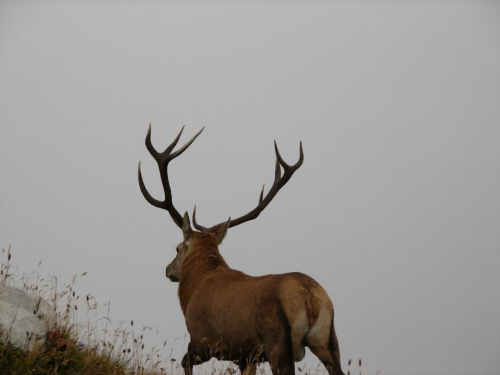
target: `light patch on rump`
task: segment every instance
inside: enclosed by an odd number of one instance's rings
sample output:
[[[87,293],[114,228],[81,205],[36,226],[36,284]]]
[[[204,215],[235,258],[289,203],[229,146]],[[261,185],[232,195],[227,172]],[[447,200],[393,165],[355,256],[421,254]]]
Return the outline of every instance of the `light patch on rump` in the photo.
[[[292,273],[287,275],[286,284],[289,288],[282,288],[281,293],[281,300],[289,322],[291,330],[291,338],[294,357],[294,361],[299,361],[303,359],[305,355],[305,346],[308,345],[306,339],[312,329],[318,331],[319,327],[325,327],[324,323],[318,325],[318,320],[321,308],[325,310],[325,316],[322,320],[327,320],[332,318],[332,313],[327,306],[331,306],[331,302],[326,294],[316,281],[307,276],[300,273]],[[328,339],[330,325],[328,323],[326,335]],[[294,284],[294,288],[289,286]]]
[[[329,340],[330,329],[332,322],[332,310],[326,307],[322,307],[320,310],[319,315],[315,323],[312,327],[309,332],[306,336],[306,343],[309,347],[309,344],[313,345],[322,344],[327,344]]]

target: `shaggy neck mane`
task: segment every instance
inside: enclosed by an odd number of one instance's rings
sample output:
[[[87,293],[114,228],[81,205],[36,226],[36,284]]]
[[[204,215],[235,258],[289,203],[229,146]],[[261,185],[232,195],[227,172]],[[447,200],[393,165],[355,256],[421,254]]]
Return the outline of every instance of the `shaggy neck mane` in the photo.
[[[219,252],[217,241],[213,233],[195,233],[192,245],[182,265],[181,270],[179,284],[179,296],[181,307],[184,313],[190,298],[198,286],[203,283],[206,278],[219,271],[229,269],[229,267]]]

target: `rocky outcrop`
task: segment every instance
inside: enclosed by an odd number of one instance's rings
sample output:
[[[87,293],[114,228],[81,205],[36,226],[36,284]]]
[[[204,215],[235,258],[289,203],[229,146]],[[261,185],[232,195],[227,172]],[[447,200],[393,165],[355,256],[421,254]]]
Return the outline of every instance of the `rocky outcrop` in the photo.
[[[48,329],[55,316],[53,307],[46,301],[39,297],[33,297],[23,290],[7,286],[0,286],[0,340],[7,341],[20,348],[32,351],[36,346],[44,343]]]

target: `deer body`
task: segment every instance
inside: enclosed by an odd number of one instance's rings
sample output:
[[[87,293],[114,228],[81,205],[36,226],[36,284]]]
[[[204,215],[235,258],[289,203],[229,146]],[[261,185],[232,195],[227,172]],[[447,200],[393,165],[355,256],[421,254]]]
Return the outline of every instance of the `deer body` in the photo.
[[[280,368],[280,374],[294,372],[294,361],[303,360],[306,345],[330,368],[340,367],[338,344],[333,325],[333,306],[324,289],[314,280],[308,276],[300,273],[292,273],[254,277],[230,268],[219,253],[216,235],[210,233],[188,232],[185,242],[181,244],[178,256],[172,263],[177,263],[181,269],[171,264],[167,268],[167,276],[172,277],[174,272],[179,273],[179,299],[191,340],[182,364],[191,373],[193,365],[206,361],[213,357],[219,359],[235,361],[243,371],[251,362],[269,361],[272,367]]]
[[[182,217],[173,206],[167,171],[168,162],[183,152],[192,143],[199,133],[177,152],[171,153],[181,135],[162,153],[158,153],[151,145],[149,129],[145,144],[158,163],[165,192],[165,201],[159,201],[151,197],[145,188],[139,168],[139,183],[144,196],[153,205],[168,210],[175,223],[182,229],[184,240],[177,247],[177,255],[167,267],[166,276],[172,281],[179,282],[178,296],[190,336],[188,350],[182,361],[186,375],[191,375],[193,366],[207,361],[212,357],[237,363],[241,372],[254,373],[256,364],[265,361],[269,362],[274,375],[286,375],[295,373],[294,361],[299,361],[305,356],[305,345],[322,361],[330,375],[342,375],[339,347],[333,322],[333,305],[325,290],[311,277],[298,272],[254,277],[230,268],[221,255],[218,247],[222,242],[229,228],[257,217],[301,164],[303,159],[302,146],[299,162],[293,166],[286,165],[276,148],[277,159],[275,182],[266,196],[261,193],[258,207],[240,218],[206,228],[198,225],[193,214],[193,222],[197,230],[193,232],[187,211]],[[280,166],[284,168],[285,174],[281,176]]]

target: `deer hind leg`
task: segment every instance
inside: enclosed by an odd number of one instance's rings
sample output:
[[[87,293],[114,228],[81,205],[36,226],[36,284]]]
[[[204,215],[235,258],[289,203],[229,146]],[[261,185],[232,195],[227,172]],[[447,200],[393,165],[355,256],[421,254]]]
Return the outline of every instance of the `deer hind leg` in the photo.
[[[255,375],[256,373],[256,369],[257,365],[255,362],[251,362],[249,363],[245,362],[239,364],[239,367],[241,375]]]
[[[330,375],[344,375],[341,368],[340,355],[339,346],[332,318],[329,328],[325,324],[315,325],[306,338],[306,344],[310,349],[320,360],[325,366]]]
[[[257,333],[260,341],[264,350],[263,356],[259,357],[269,362],[273,375],[295,375],[295,366],[293,358],[293,351],[291,327],[282,305],[279,301],[267,304],[266,308],[261,309],[256,319]]]
[[[270,366],[272,371],[273,375],[295,375],[295,367],[293,359],[291,349],[289,352],[287,349],[291,348],[291,345],[284,345],[281,343],[276,343],[266,348],[266,355],[269,359]]]
[[[257,371],[257,367],[260,363],[268,361],[265,355],[265,351],[264,349],[265,345],[261,344],[254,348],[254,349],[248,357],[243,356],[237,361],[234,363],[238,363],[241,375],[255,375]]]
[[[264,354],[270,365],[273,375],[295,375],[295,365],[293,359],[293,350],[289,325],[284,323],[279,329],[273,329],[272,332],[265,341],[266,343],[264,350]]]

